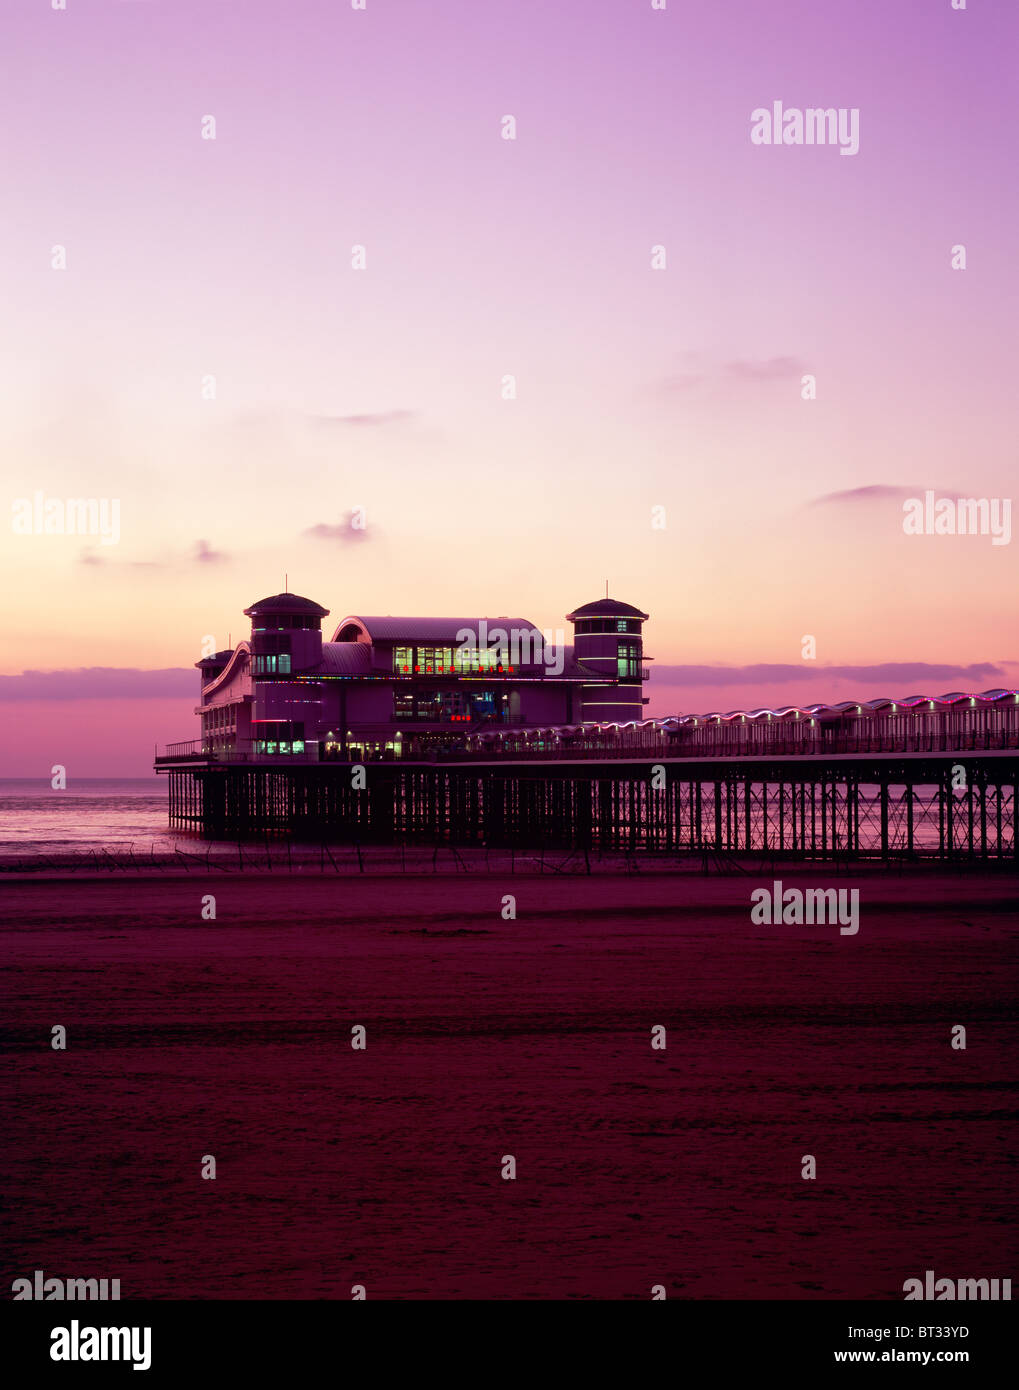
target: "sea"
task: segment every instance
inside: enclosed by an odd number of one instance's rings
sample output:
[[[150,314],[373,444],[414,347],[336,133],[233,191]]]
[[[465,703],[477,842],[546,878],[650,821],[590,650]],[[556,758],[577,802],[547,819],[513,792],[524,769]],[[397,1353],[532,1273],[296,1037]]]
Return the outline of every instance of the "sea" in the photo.
[[[0,779],[0,860],[99,855],[105,850],[137,856],[172,853],[176,848],[194,844],[193,838],[171,833],[168,828],[168,790],[166,780],[153,776],[123,779],[70,779],[65,790],[54,791],[48,779]]]
[[[171,830],[168,824],[168,784],[164,778],[72,779],[62,791],[52,789],[49,779],[0,779],[0,861],[9,871],[15,862],[26,868],[45,868],[50,861],[100,864],[112,860],[117,867],[139,867],[182,855],[226,856],[227,844],[211,845],[195,833]],[[935,850],[939,841],[936,808],[932,804],[916,817],[915,843],[918,850]],[[876,822],[878,797],[864,793],[860,814]],[[933,797],[937,788],[920,788],[918,794]],[[770,797],[777,817],[778,808],[773,789]]]

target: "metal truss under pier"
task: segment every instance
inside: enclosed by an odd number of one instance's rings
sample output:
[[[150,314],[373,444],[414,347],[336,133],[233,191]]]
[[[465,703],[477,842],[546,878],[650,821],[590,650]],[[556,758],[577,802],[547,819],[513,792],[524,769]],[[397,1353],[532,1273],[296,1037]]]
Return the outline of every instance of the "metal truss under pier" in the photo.
[[[170,768],[170,825],[217,839],[242,839],[280,832],[318,841],[507,846],[548,849],[746,853],[815,860],[918,858],[965,862],[1019,863],[1016,817],[1019,758],[1016,754],[972,754],[814,758],[632,761],[529,763],[368,763],[356,777],[350,763],[280,767],[219,764]],[[363,790],[352,784],[364,776]]]

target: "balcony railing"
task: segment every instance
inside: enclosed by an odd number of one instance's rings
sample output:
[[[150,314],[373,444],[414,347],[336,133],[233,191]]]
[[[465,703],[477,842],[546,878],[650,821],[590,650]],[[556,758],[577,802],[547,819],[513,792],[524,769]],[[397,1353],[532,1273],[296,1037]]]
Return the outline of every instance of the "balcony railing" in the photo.
[[[192,740],[167,744],[162,756],[157,753],[157,760],[167,760],[171,759],[180,760],[206,757],[211,750],[209,745],[203,744],[202,740]]]
[[[270,764],[282,766],[319,761],[319,742],[312,740],[305,741],[304,751],[300,753],[259,752],[250,747],[244,749],[216,747],[209,743],[198,740],[168,744],[162,754],[156,751],[155,762],[160,765],[175,763],[201,762],[221,764],[248,763]]]

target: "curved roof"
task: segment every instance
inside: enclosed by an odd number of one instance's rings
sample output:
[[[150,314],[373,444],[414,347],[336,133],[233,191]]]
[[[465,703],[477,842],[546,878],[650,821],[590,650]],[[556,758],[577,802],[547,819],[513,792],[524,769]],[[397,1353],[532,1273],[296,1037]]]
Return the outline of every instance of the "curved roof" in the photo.
[[[508,639],[513,629],[541,634],[529,620],[515,617],[478,618],[382,616],[364,616],[350,615],[337,626],[332,640],[336,642],[341,631],[353,625],[360,628],[370,642],[416,643],[455,646],[464,640],[456,634],[469,630],[477,635],[480,624],[485,623],[491,646],[493,633],[504,629]]]
[[[220,651],[210,656],[205,657],[196,662],[195,666],[200,669],[208,667],[224,667],[233,655],[235,648],[229,648]]]
[[[270,613],[301,614],[323,617],[327,616],[330,610],[324,608],[312,600],[295,594],[281,593],[260,600],[243,610],[247,617]]]
[[[322,645],[322,661],[310,675],[312,679],[316,673],[336,675],[372,674],[372,654],[369,644],[350,642],[345,643],[325,642]]]
[[[250,644],[247,640],[240,642],[229,656],[224,669],[210,681],[202,684],[202,697],[204,702],[216,690],[230,682],[237,672],[250,655]]]
[[[586,604],[566,615],[568,621],[572,621],[577,618],[598,617],[634,617],[643,620],[647,620],[649,615],[638,608],[618,600],[605,598]]]

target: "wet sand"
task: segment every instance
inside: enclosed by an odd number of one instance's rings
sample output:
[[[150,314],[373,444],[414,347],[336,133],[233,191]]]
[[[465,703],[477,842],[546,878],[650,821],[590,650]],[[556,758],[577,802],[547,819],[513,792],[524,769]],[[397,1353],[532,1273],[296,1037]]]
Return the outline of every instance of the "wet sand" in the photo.
[[[838,878],[784,866],[774,874],[788,885],[856,887],[862,893],[858,936],[827,926],[758,926],[750,922],[749,893],[773,876],[460,874],[451,875],[237,874],[5,876],[2,888],[5,1167],[3,1287],[41,1267],[48,1276],[121,1278],[123,1298],[346,1297],[359,1282],[371,1298],[647,1298],[658,1283],[673,1297],[901,1299],[903,1281],[931,1268],[948,1277],[1016,1277],[1017,957],[1019,877],[866,872]],[[52,1025],[68,1028],[67,1051],[50,1049]],[[952,1025],[966,1025],[967,1050],[950,1048]],[[202,921],[202,895],[216,895],[217,920]],[[816,1156],[817,1180],[801,1179],[802,1155]],[[502,920],[502,895],[516,896],[517,920]],[[653,1026],[666,1026],[667,1050],[651,1050]],[[367,1028],[367,1049],[350,1049],[353,1026]],[[204,1154],[216,1156],[216,1180],[201,1180]],[[516,1157],[516,1180],[500,1177],[505,1154]]]

